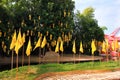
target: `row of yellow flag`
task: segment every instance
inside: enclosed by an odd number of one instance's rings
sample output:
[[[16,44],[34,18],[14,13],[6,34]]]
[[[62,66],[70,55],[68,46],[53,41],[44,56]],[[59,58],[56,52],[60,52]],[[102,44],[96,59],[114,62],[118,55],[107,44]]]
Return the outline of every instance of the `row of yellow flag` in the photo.
[[[18,54],[20,48],[24,45],[25,39],[25,34],[23,33],[22,37],[21,34],[21,30],[19,30],[18,36],[17,36],[16,31],[14,33],[12,37],[12,40],[10,46],[10,50],[15,50],[16,54]],[[45,35],[42,42],[42,36],[43,35],[39,36],[39,38],[33,50],[35,50],[37,47],[44,48],[47,43],[46,37]],[[62,39],[60,38],[62,37],[58,37],[57,43],[55,48],[55,52],[59,52],[59,49],[62,53],[64,50],[63,45],[64,43]],[[32,48],[31,44],[31,40],[29,37],[29,39],[26,51],[27,56],[29,56],[31,52]],[[96,47],[94,43],[95,43],[94,40],[93,40],[91,44],[92,50],[92,55],[96,49]],[[76,52],[75,40],[73,41],[73,45],[72,49],[73,53],[77,53]],[[80,47],[79,51],[83,53],[83,49],[82,42],[80,42]],[[16,35],[17,37],[16,39]]]
[[[21,34],[21,30],[19,30],[18,37],[15,30],[14,33],[12,37],[12,40],[10,46],[10,50],[15,50],[16,54],[20,53],[19,52],[19,49],[24,45],[25,39],[25,34],[23,33],[22,37]],[[43,48],[47,43],[46,37],[44,35],[44,38],[42,42],[43,43],[41,43],[42,35],[38,40],[38,41],[34,49],[38,47],[39,47]],[[29,37],[29,39],[26,51],[27,56],[29,56],[31,52],[32,48],[31,44],[31,40]],[[16,37],[17,35],[17,39]],[[40,45],[41,44],[41,47]]]
[[[108,39],[104,39],[106,40],[102,43],[102,51],[106,53],[108,50],[109,49],[114,50],[112,51],[116,51],[119,47],[119,44],[117,39],[116,39],[112,41],[108,42]]]
[[[95,40],[92,40],[91,46],[92,48],[92,53],[93,55],[95,50],[96,52]],[[76,53],[76,49],[75,40],[73,41],[73,45],[72,49],[73,53]],[[83,53],[83,49],[82,42],[80,42],[80,46],[79,51]]]

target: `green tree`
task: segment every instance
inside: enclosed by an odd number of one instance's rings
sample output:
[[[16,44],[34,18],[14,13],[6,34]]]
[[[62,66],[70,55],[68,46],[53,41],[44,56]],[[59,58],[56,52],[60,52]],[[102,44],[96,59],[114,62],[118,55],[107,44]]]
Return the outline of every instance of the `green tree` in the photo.
[[[70,0],[1,0],[0,5],[3,8],[0,8],[1,12],[4,11],[1,9],[6,9],[4,10],[8,16],[7,18],[2,17],[0,20],[3,22],[5,21],[7,22],[3,25],[6,25],[5,30],[4,32],[8,32],[6,38],[8,38],[8,34],[9,36],[9,40],[7,39],[7,44],[11,44],[10,43],[11,39],[11,35],[13,34],[14,30],[17,30],[17,34],[18,32],[18,31],[21,27],[22,32],[26,33],[28,40],[28,36],[31,36],[32,38],[32,45],[34,45],[34,42],[37,41],[38,37],[38,33],[40,33],[47,37],[47,40],[50,45],[53,40],[57,40],[58,37],[61,36],[65,41],[65,43],[68,43],[69,39],[65,40],[64,37],[65,39],[65,35],[67,35],[67,37],[72,33],[72,27],[74,23],[73,21],[74,9],[74,1]],[[50,34],[51,35],[53,35],[53,37],[51,41],[49,38]],[[2,32],[3,23],[2,23],[0,27],[0,28]],[[9,45],[7,47],[8,51],[9,49]],[[2,36],[1,39],[4,39]],[[6,16],[3,14],[2,12],[3,16]]]
[[[91,7],[87,7],[89,8],[86,8],[81,14],[78,10],[75,16],[75,21],[74,34],[76,39],[77,37],[77,40],[78,44],[81,40],[82,41],[84,50],[84,53],[87,54],[91,55],[91,42],[94,38],[96,41],[100,41],[104,40],[104,34],[103,30],[99,27],[97,21],[94,17],[94,9]]]
[[[99,26],[103,29],[101,30],[107,30],[107,27],[105,26]]]

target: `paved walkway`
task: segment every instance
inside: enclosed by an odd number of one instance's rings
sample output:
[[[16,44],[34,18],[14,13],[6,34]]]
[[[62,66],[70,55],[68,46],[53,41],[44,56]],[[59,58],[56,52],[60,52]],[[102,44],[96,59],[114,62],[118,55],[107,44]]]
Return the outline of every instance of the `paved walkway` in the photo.
[[[110,72],[96,73],[91,73],[77,74],[63,75],[62,76],[58,75],[44,78],[41,80],[120,80],[120,71],[116,71],[114,72]]]

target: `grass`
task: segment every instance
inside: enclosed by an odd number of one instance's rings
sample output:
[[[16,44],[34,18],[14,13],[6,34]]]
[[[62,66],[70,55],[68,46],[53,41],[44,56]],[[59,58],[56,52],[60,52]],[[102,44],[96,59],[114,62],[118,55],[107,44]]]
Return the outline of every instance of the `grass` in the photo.
[[[75,64],[71,63],[61,64],[52,63],[46,64],[35,65],[31,65],[29,70],[28,71],[28,66],[20,67],[19,68],[18,72],[16,72],[16,69],[8,70],[0,72],[0,79],[3,80],[16,80],[16,77],[17,79],[18,80],[32,80],[36,77],[42,74],[50,72],[61,72],[66,71],[81,70],[112,70],[120,68],[120,64],[119,64],[120,62],[116,61],[110,61],[108,62],[93,62],[95,63],[91,62],[84,62]],[[17,77],[16,76],[17,74]]]

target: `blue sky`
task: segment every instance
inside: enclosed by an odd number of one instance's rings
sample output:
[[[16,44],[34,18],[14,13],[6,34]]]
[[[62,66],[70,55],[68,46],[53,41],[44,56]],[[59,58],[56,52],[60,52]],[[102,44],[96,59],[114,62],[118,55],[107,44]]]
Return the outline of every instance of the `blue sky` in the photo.
[[[75,11],[78,10],[80,10],[81,13],[85,8],[89,7],[93,7],[95,10],[94,15],[95,13],[95,19],[99,20],[98,21],[99,26],[106,26],[108,29],[109,30],[105,30],[105,34],[109,34],[113,32],[116,28],[120,27],[120,8],[119,10],[120,6],[120,0],[74,0],[75,2]]]

